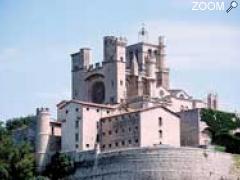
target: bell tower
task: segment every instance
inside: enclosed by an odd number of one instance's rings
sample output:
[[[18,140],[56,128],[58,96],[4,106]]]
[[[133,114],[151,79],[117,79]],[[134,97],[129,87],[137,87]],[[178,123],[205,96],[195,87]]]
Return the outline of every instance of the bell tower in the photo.
[[[127,41],[126,39],[121,37],[119,38],[112,36],[108,36],[104,37],[104,62],[103,60],[105,78],[106,94],[106,103],[108,103],[112,104],[124,102],[126,94],[126,85],[125,81],[126,75],[125,76],[126,52],[126,47]]]

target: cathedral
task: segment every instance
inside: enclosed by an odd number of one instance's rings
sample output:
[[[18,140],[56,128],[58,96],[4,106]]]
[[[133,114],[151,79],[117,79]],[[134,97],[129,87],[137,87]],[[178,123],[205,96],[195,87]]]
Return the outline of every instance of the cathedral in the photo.
[[[209,136],[203,133],[206,124],[200,120],[200,112],[202,108],[206,108],[217,109],[218,102],[216,94],[208,94],[206,103],[204,100],[194,98],[182,89],[176,89],[171,87],[170,78],[170,70],[167,65],[165,52],[166,44],[163,36],[159,36],[157,45],[150,43],[144,39],[148,34],[144,27],[138,32],[141,39],[138,43],[128,45],[126,38],[110,36],[103,37],[103,62],[94,64],[93,61],[90,48],[82,48],[77,52],[71,55],[72,69],[72,98],[69,100],[64,100],[57,104],[57,120],[53,122],[48,108],[41,108],[37,109],[37,131],[36,152],[37,162],[40,170],[44,167],[53,153],[57,151],[66,152],[79,152],[95,150],[102,152],[115,151],[126,148],[162,146],[171,146],[175,147],[186,146],[206,146],[210,141]]]

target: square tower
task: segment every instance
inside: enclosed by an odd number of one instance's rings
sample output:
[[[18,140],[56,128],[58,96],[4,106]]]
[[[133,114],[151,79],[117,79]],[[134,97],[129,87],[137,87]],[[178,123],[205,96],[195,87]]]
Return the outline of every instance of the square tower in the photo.
[[[104,38],[104,62],[103,60],[104,68],[105,81],[106,91],[106,103],[108,103],[112,104],[124,102],[124,101],[126,97],[126,85],[125,81],[126,77],[125,70],[126,64],[125,66],[126,60],[126,48],[127,40],[124,38],[119,38],[111,36],[107,36],[105,37]]]

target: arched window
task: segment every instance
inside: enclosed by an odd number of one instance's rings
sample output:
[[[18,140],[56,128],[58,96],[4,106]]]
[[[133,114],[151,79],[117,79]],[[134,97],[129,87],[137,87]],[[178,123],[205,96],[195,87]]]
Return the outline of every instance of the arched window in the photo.
[[[152,55],[152,50],[150,49],[148,49],[148,56],[151,57]]]
[[[182,94],[181,93],[179,97],[182,99],[185,99],[184,95]]]
[[[101,104],[102,103],[104,102],[105,98],[105,88],[104,83],[99,81],[100,82],[95,82],[92,87],[92,102]]]

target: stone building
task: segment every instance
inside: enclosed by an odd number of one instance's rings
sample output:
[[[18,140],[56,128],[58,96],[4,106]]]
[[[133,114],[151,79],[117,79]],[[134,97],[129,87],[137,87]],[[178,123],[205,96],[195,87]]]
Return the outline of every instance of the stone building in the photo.
[[[164,144],[170,145],[176,147],[180,147],[180,120],[179,116],[175,113],[164,107],[156,106],[152,107],[130,112],[109,116],[101,119],[99,125],[99,138],[100,150],[103,151],[133,147],[150,147],[159,145]]]
[[[38,110],[37,143],[37,149],[36,153],[39,166],[44,166],[52,153],[57,151],[68,152],[88,151],[100,148],[100,151],[108,151],[125,148],[140,147],[150,147],[162,144],[172,146],[180,146],[180,142],[186,142],[186,140],[180,138],[189,138],[185,135],[179,135],[184,131],[180,128],[197,128],[198,132],[190,135],[198,137],[200,132],[199,125],[194,119],[191,125],[195,127],[190,127],[181,124],[181,118],[183,115],[177,113],[202,108],[217,108],[217,96],[209,94],[207,102],[194,98],[185,91],[181,89],[171,87],[170,78],[170,70],[167,66],[165,48],[164,37],[160,36],[157,44],[150,43],[146,41],[142,41],[128,46],[126,38],[119,38],[112,36],[106,36],[103,40],[103,49],[104,55],[102,63],[93,64],[93,61],[90,48],[82,48],[77,52],[71,55],[72,61],[71,71],[72,75],[72,98],[69,100],[64,100],[57,105],[57,121],[51,122],[48,109]],[[194,146],[202,145],[202,142],[198,140],[193,143]],[[56,144],[55,149],[49,149],[49,144]],[[61,143],[55,143],[55,139],[61,137]],[[144,27],[141,31],[142,36],[147,33]]]
[[[181,129],[180,127],[181,135],[181,146],[188,146],[197,147],[201,146],[205,147],[211,143],[211,140],[209,134],[206,130],[207,126],[205,122],[201,120],[201,113],[202,109],[193,109],[184,111],[178,113],[181,119]]]

